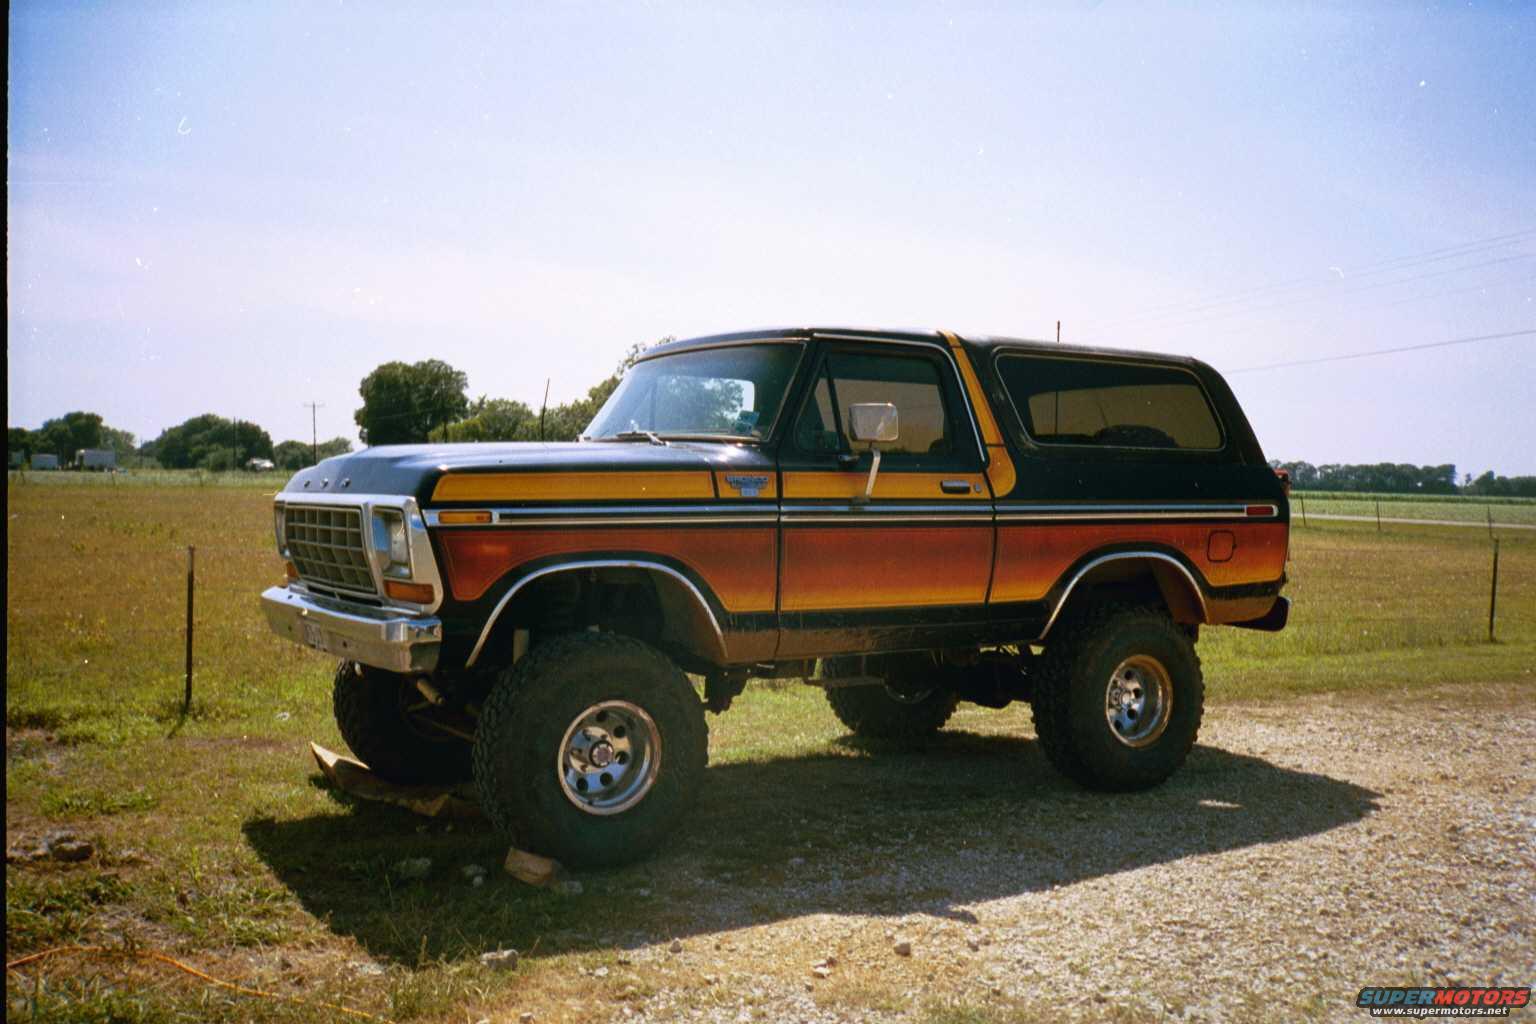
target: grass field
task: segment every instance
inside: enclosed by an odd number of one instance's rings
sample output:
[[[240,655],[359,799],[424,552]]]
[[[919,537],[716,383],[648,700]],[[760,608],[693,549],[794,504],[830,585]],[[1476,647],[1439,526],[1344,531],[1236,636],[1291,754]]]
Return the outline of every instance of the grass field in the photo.
[[[1292,514],[1299,522],[1304,507],[1308,514],[1375,516],[1378,510],[1383,517],[1465,522],[1485,525],[1491,521],[1495,527],[1501,524],[1536,525],[1536,498],[1447,495],[1417,495],[1314,491],[1295,491],[1292,496]]]
[[[753,687],[730,713],[711,720],[711,779],[702,818],[655,862],[583,876],[579,895],[532,890],[494,873],[504,847],[483,828],[422,822],[401,811],[354,803],[319,784],[304,743],[341,744],[329,716],[330,662],[269,635],[255,598],[281,571],[272,547],[268,492],[276,483],[160,487],[29,478],[8,488],[6,828],[11,841],[65,827],[93,840],[99,853],[84,865],[7,865],[7,958],[81,941],[162,951],[249,986],[357,1007],[398,1020],[463,1021],[538,1006],[538,1021],[612,1019],[643,1003],[661,982],[636,967],[607,979],[637,943],[701,935],[692,901],[648,896],[695,884],[664,876],[679,865],[762,891],[761,919],[780,915],[771,895],[790,857],[814,856],[814,845],[855,852],[873,830],[967,829],[973,816],[1006,813],[961,755],[995,756],[1001,737],[1030,734],[1027,708],[961,710],[944,758],[873,760],[871,749],[847,739],[817,692],[803,687]],[[1294,530],[1287,594],[1296,602],[1290,629],[1278,635],[1211,629],[1201,642],[1211,704],[1345,689],[1392,693],[1447,684],[1536,683],[1536,536],[1504,538],[1501,550],[1498,643],[1487,643],[1490,543],[1476,530],[1332,524]],[[6,978],[10,1020],[323,1020],[335,1012],[224,992],[139,962],[74,960]],[[196,695],[190,717],[179,715],[187,545],[197,546]],[[480,952],[505,946],[526,954],[517,972],[499,972],[478,963]],[[402,882],[391,865],[421,855],[440,866],[426,882]],[[872,817],[871,795],[897,785],[910,795],[899,810]],[[489,886],[471,889],[456,872],[469,861],[493,869]],[[884,871],[889,853],[870,845],[865,871]],[[686,997],[707,1004],[716,991],[702,978]],[[956,807],[956,790],[974,794],[973,810]],[[815,792],[814,801],[766,797]]]

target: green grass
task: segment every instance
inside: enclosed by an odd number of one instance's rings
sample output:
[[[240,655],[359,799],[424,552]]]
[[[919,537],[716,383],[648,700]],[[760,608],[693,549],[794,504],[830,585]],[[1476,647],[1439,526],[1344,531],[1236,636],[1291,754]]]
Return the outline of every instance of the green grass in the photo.
[[[962,708],[942,740],[923,757],[894,757],[846,737],[816,691],[796,685],[753,685],[728,714],[711,718],[711,782],[697,817],[657,859],[617,871],[584,873],[579,896],[528,889],[495,872],[505,845],[482,826],[424,822],[400,810],[356,803],[322,786],[304,746],[310,739],[341,748],[329,711],[330,661],[272,637],[257,607],[257,593],[281,574],[271,539],[270,498],[257,486],[117,487],[94,478],[35,486],[33,474],[8,488],[6,826],[12,840],[66,828],[96,843],[99,855],[83,865],[7,865],[7,957],[77,941],[160,949],[247,985],[364,1008],[399,1020],[465,1021],[538,1006],[540,1020],[615,1018],[658,986],[681,987],[702,1007],[720,990],[653,966],[620,964],[624,951],[678,934],[695,938],[800,913],[903,914],[916,898],[938,904],[1003,896],[998,892],[886,893],[835,906],[786,904],[783,884],[793,876],[880,877],[902,845],[922,836],[923,858],[940,860],[997,834],[1023,854],[1052,848],[1051,823],[1068,814],[1121,828],[1114,801],[1078,793],[1050,774],[1029,737],[1028,708]],[[1329,691],[1367,691],[1530,679],[1536,652],[1536,537],[1505,539],[1501,557],[1499,644],[1486,642],[1490,544],[1476,531],[1338,523],[1294,530],[1288,594],[1296,601],[1291,627],[1279,635],[1211,628],[1201,641],[1211,703]],[[221,992],[141,963],[56,960],[45,973],[7,976],[11,1020],[331,1020],[329,1012]],[[1339,784],[1202,747],[1186,771],[1192,780],[1230,779],[1261,788],[1279,829],[1356,814],[1362,796]],[[181,717],[186,546],[197,546],[196,678],[192,715]],[[1010,1009],[933,1003],[919,1020],[1014,1020]],[[536,952],[519,971],[501,975],[479,965],[478,953],[505,946]],[[391,865],[417,855],[435,860],[431,878],[402,883]],[[486,887],[472,889],[457,873],[468,862],[494,869]],[[748,909],[712,918],[714,885]],[[849,990],[848,1014],[887,997]],[[1199,823],[1187,853],[1207,848],[1210,826]],[[1172,856],[1166,849],[1137,855],[1135,833],[1116,856]],[[579,970],[609,968],[603,980]],[[899,789],[900,804],[877,799]]]
[[[1489,497],[1454,495],[1418,495],[1315,491],[1292,491],[1292,516],[1298,522],[1302,521],[1302,509],[1311,514],[1375,516],[1379,505],[1381,517],[1439,520],[1485,524],[1491,519],[1496,528],[1500,524],[1536,525],[1536,498],[1512,497]]]
[[[282,488],[292,474],[279,469],[264,473],[237,471],[173,470],[156,469],[121,469],[115,473],[66,470],[47,471],[25,470],[8,470],[8,483],[12,488],[29,487],[151,487],[248,488],[262,490],[270,494]]]

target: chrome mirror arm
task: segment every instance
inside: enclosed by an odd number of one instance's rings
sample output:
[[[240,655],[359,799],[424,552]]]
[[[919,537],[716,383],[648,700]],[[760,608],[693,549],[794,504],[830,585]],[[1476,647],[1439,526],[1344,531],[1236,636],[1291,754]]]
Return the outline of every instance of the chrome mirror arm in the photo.
[[[881,461],[881,452],[878,446],[871,444],[872,462],[865,489],[862,495],[855,495],[851,501],[856,505],[864,505],[869,503],[872,497]]]

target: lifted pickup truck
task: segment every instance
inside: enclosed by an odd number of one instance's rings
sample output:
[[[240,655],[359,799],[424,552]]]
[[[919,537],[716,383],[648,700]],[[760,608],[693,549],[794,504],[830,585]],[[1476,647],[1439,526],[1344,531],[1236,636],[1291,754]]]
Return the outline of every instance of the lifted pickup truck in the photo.
[[[276,632],[339,658],[333,705],[344,740],[381,775],[403,782],[473,778],[487,815],[521,846],[578,863],[616,863],[642,856],[663,840],[697,792],[707,761],[705,710],[724,711],[751,677],[797,677],[822,687],[838,719],[857,734],[911,742],[940,729],[961,699],[993,708],[1028,699],[1043,750],[1059,770],[1086,787],[1125,791],[1159,784],[1182,763],[1197,737],[1204,697],[1195,641],[1202,624],[1281,630],[1289,513],[1286,482],[1269,468],[1242,411],[1218,373],[1191,359],[954,334],[781,328],[667,343],[643,354],[577,442],[380,447],[327,460],[296,475],[275,499],[275,529],[288,580],[261,597]],[[684,672],[703,677],[702,698]]]

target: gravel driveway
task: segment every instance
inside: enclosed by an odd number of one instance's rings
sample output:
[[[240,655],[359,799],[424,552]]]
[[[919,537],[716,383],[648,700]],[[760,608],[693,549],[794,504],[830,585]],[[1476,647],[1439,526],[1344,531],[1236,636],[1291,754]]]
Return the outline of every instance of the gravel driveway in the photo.
[[[818,801],[778,796],[772,765],[742,766],[757,804],[747,817],[733,817],[747,790],[731,788],[732,765],[717,769],[698,834],[656,865],[656,899],[687,907],[679,945],[635,934],[603,988],[642,983],[646,995],[623,1008],[630,1019],[747,1020],[1365,1020],[1352,1003],[1361,986],[1391,984],[1532,984],[1536,972],[1536,686],[1500,685],[1405,695],[1329,696],[1270,703],[1213,703],[1191,762],[1171,783],[1147,795],[1085,794],[1055,779],[1032,741],[972,735],[839,774],[866,805],[880,801],[890,814],[862,811],[851,821],[831,780]],[[712,852],[725,834],[761,820],[762,835],[794,832],[797,819],[811,838],[850,825],[831,842],[739,873]],[[979,712],[953,724],[975,733],[994,720]]]

